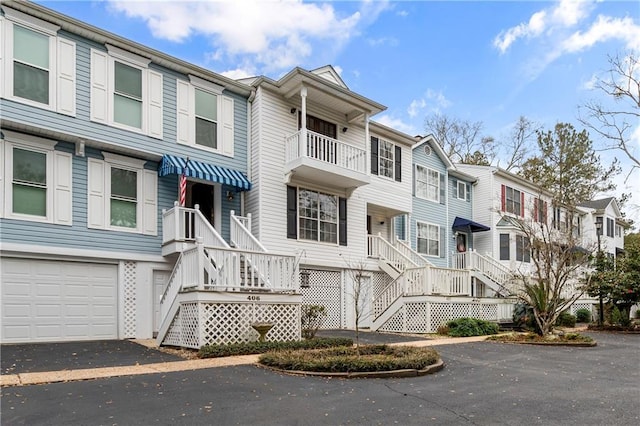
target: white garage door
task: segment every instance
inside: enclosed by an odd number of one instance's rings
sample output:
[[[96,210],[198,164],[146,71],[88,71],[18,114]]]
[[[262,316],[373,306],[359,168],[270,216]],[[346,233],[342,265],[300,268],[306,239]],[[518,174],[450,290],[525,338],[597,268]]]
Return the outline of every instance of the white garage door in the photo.
[[[110,265],[54,261],[2,258],[1,263],[1,283],[2,309],[1,342],[6,343],[49,341],[96,340],[117,338],[117,265]]]

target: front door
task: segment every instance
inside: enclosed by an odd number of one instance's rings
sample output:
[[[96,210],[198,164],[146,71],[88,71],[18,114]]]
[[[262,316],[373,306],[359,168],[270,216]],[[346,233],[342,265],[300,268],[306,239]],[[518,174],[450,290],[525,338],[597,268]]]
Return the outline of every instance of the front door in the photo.
[[[214,207],[214,186],[208,184],[197,182],[190,182],[188,186],[188,194],[191,197],[187,197],[187,207],[195,208],[195,205],[199,205],[199,209],[207,221],[213,226],[215,222]]]
[[[468,251],[467,250],[467,234],[462,233],[458,233],[456,237],[456,251],[460,253]]]

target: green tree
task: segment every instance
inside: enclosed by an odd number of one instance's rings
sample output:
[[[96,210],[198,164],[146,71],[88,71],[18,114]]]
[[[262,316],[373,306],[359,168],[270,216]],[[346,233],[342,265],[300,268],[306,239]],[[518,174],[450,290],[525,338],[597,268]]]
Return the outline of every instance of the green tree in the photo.
[[[616,189],[610,179],[620,171],[616,163],[611,164],[607,169],[602,166],[599,157],[595,152],[588,134],[585,129],[579,132],[570,123],[557,123],[553,130],[543,131],[537,131],[538,155],[530,158],[524,163],[520,171],[520,175],[554,194],[554,204],[561,205],[571,208],[583,201],[592,199],[598,194]]]

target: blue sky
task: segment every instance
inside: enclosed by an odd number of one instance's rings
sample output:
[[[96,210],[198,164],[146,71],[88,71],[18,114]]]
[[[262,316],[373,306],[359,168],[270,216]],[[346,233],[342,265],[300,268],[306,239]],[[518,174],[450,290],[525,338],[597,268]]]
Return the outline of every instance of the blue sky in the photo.
[[[640,52],[640,1],[473,1],[348,1],[342,2],[256,1],[215,2],[108,1],[42,1],[47,7],[233,78],[260,75],[278,78],[296,65],[309,70],[331,63],[337,69],[350,89],[389,107],[373,119],[410,134],[425,134],[424,118],[435,111],[453,117],[485,123],[483,133],[503,141],[521,114],[550,130],[557,121],[574,123],[579,129],[578,106],[603,95],[592,89],[594,76],[603,76],[608,67],[607,56],[629,51]],[[633,193],[634,198],[626,213],[640,221],[640,171],[636,170],[625,183],[623,175],[616,180],[619,190]],[[640,156],[640,122],[635,131],[635,152]],[[630,162],[618,154],[627,173],[631,170]],[[615,154],[607,151],[601,155],[608,162]]]

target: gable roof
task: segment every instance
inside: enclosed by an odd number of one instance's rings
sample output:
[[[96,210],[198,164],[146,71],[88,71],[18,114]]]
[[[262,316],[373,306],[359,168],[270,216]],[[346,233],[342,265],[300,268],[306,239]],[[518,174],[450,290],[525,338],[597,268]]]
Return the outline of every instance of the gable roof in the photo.
[[[326,65],[324,66],[310,71],[310,72],[324,78],[332,83],[342,87],[349,90],[348,86],[347,86],[338,73],[332,65]]]
[[[597,200],[592,200],[584,202],[578,204],[578,206],[583,207],[591,208],[597,210],[604,210],[611,202],[615,200],[615,198],[613,197],[607,197],[609,198],[605,198]]]

